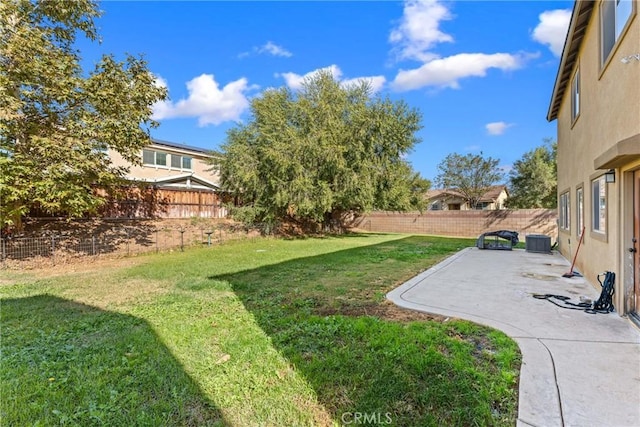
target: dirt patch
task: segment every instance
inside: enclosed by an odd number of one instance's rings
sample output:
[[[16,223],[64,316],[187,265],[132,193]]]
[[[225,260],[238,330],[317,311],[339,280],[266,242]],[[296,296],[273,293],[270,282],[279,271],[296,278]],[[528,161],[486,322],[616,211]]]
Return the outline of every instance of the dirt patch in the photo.
[[[385,301],[379,304],[374,303],[366,305],[352,306],[344,307],[339,309],[327,308],[320,310],[318,314],[323,316],[332,315],[357,316],[374,316],[386,320],[399,322],[424,321],[431,321],[442,322],[447,321],[451,318],[434,314],[425,313],[403,308],[396,305],[389,301]]]
[[[106,309],[115,305],[121,305],[132,302],[140,303],[151,300],[158,295],[167,292],[169,287],[166,282],[137,279],[128,280],[123,282],[99,282],[99,277],[95,276],[91,277],[87,277],[87,284],[74,286],[72,296],[73,300],[79,302],[99,308]]]
[[[62,262],[51,265],[51,261],[33,262],[14,262],[7,266],[10,269],[15,269],[28,270],[30,275],[40,278],[48,278],[78,273],[89,273],[98,270],[112,269],[114,270],[131,267],[144,262],[145,258],[135,255],[127,257],[122,255],[118,256],[109,256],[77,257],[67,262]]]

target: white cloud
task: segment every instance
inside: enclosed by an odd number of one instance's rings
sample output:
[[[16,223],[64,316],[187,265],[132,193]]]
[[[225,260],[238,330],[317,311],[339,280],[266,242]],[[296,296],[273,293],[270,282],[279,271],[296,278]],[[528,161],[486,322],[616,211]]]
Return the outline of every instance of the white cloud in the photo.
[[[469,145],[471,146],[465,146],[463,151],[472,152],[480,151],[481,147],[478,145]]]
[[[211,124],[217,125],[227,121],[238,121],[241,115],[249,106],[249,101],[246,96],[246,92],[256,87],[249,86],[246,77],[229,83],[221,89],[212,74],[203,74],[187,82],[188,97],[175,103],[168,101],[162,101],[154,105],[153,119],[158,120],[182,117],[198,117],[198,126],[205,126]]]
[[[260,55],[258,54],[266,54],[274,56],[285,57],[291,57],[294,55],[282,46],[276,44],[271,41],[269,41],[261,46],[255,46],[249,51],[243,52],[238,55],[238,58],[244,58],[249,56],[252,54]]]
[[[406,91],[431,86],[440,87],[459,88],[459,80],[468,77],[484,77],[489,69],[494,68],[505,71],[519,69],[530,55],[516,55],[504,53],[487,54],[477,53],[463,53],[427,62],[417,69],[407,70],[400,70],[392,83],[392,87],[399,91]]]
[[[507,128],[508,128],[514,125],[501,121],[499,122],[494,122],[486,124],[485,127],[489,135],[501,135],[505,132]]]
[[[168,89],[168,84],[166,80],[162,77],[160,75],[154,74],[152,72],[152,77],[154,78],[154,82],[153,82],[156,87],[159,87]]]
[[[438,57],[429,51],[435,44],[446,42],[453,42],[453,37],[439,29],[441,21],[453,19],[452,15],[446,6],[436,0],[407,0],[404,5],[403,16],[398,27],[392,30],[389,37],[389,41],[394,44],[398,59],[414,59],[424,62]]]
[[[270,41],[269,40],[266,44],[258,49],[258,53],[266,53],[270,54],[274,56],[289,57],[294,56],[291,52],[287,50],[283,47],[277,45]]]
[[[545,11],[539,15],[540,22],[533,31],[532,38],[536,41],[549,47],[552,53],[557,57],[561,56],[571,17],[571,11],[564,9],[556,9],[558,10]]]
[[[342,75],[342,71],[340,69],[337,65],[330,65],[330,66],[317,69],[309,72],[303,75],[300,75],[292,72],[282,73],[277,73],[275,77],[281,77],[285,80],[285,84],[292,90],[298,90],[302,89],[303,84],[305,80],[311,78],[318,73],[323,71],[327,71],[331,73],[334,77],[334,78],[339,80]]]
[[[383,76],[368,76],[345,79],[342,78],[342,70],[336,65],[334,64],[327,67],[317,69],[302,75],[291,72],[276,74],[276,77],[281,77],[285,80],[285,84],[291,89],[295,91],[302,89],[304,81],[311,78],[319,72],[324,71],[330,72],[336,80],[340,81],[343,86],[347,85],[358,84],[363,81],[368,81],[370,85],[372,92],[375,93],[381,90],[386,82],[386,78]]]

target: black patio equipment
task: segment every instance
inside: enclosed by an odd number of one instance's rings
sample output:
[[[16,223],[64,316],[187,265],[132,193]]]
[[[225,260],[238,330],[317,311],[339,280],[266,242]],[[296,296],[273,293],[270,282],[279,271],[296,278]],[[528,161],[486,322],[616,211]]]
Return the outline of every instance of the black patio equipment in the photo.
[[[602,288],[601,294],[597,301],[592,303],[586,302],[574,303],[570,301],[570,297],[562,295],[546,294],[533,294],[532,296],[537,299],[545,299],[557,306],[565,309],[580,310],[590,314],[595,314],[599,313],[606,314],[614,311],[613,298],[615,287],[615,272],[606,271],[606,272],[596,277]],[[600,280],[600,276],[604,276],[604,282]]]
[[[484,233],[478,237],[476,244],[477,247],[481,249],[506,250],[510,250],[519,243],[518,234],[516,231],[501,230],[495,231]]]

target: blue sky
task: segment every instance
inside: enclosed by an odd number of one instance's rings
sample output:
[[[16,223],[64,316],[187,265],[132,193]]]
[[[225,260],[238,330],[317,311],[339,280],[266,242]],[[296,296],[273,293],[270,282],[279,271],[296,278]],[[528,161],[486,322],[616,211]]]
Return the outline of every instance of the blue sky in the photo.
[[[479,153],[499,159],[505,171],[526,152],[543,143],[543,138],[556,136],[556,123],[545,120],[573,1],[456,1],[295,2],[145,1],[129,2],[111,1],[99,4],[104,14],[97,22],[103,43],[80,42],[80,48],[87,68],[103,53],[112,53],[122,60],[126,53],[143,54],[159,83],[168,86],[170,101],[155,106],[155,116],[162,124],[151,133],[156,138],[216,150],[226,137],[226,131],[236,123],[248,120],[250,100],[267,88],[287,85],[295,90],[304,76],[319,69],[330,67],[335,77],[343,81],[367,77],[379,94],[404,101],[423,112],[423,128],[418,135],[422,141],[407,158],[424,178],[433,179],[437,173],[437,164],[449,153]]]

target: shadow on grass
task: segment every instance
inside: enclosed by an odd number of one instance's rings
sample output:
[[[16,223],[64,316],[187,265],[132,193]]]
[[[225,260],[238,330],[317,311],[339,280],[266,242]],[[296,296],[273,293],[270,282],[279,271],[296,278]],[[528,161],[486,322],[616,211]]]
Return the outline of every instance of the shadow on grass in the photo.
[[[106,311],[49,295],[40,295],[32,297],[2,300],[2,362],[0,368],[2,387],[1,420],[3,425],[177,425],[188,426],[223,425],[224,421],[219,410],[206,399],[199,388],[186,373],[145,321],[132,316]]]
[[[296,368],[316,391],[319,401],[340,424],[390,424],[404,426],[440,425],[512,425],[515,421],[517,400],[516,383],[519,364],[517,346],[493,331],[466,322],[410,321],[425,319],[419,315],[413,316],[386,303],[383,295],[407,277],[398,277],[399,270],[407,274],[407,264],[424,269],[450,254],[470,245],[471,240],[410,237],[375,245],[293,260],[233,274],[213,276],[209,279],[228,281],[262,328],[271,338],[273,344]],[[359,423],[353,418],[361,414]]]

